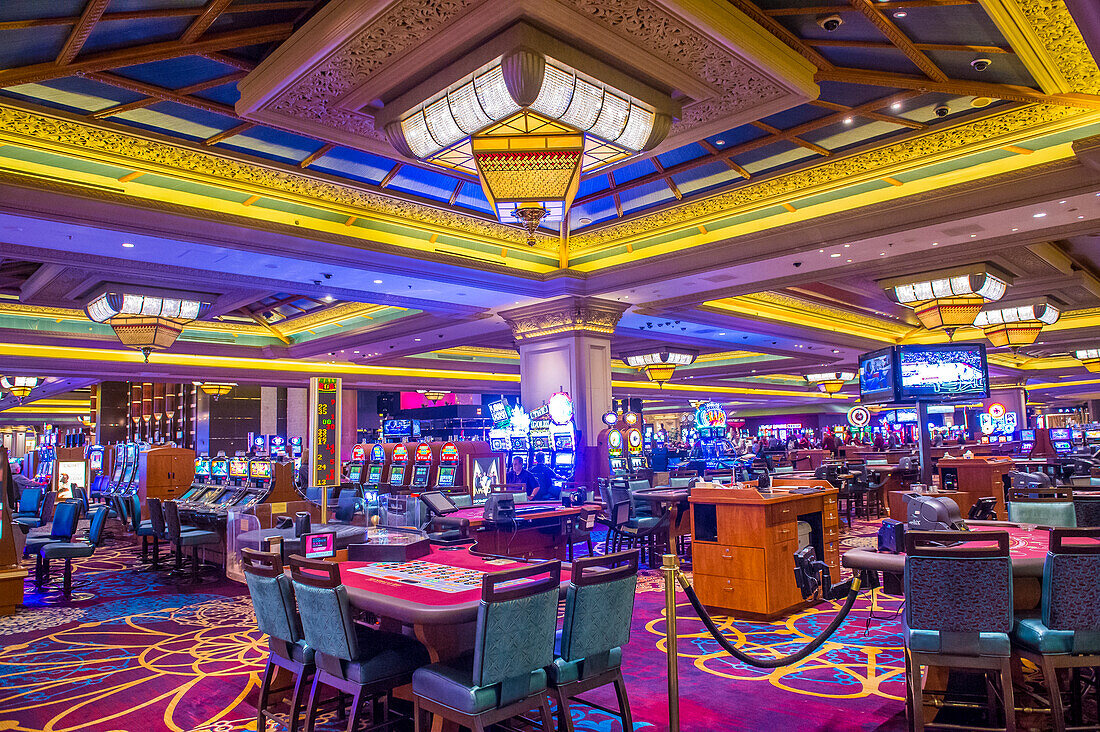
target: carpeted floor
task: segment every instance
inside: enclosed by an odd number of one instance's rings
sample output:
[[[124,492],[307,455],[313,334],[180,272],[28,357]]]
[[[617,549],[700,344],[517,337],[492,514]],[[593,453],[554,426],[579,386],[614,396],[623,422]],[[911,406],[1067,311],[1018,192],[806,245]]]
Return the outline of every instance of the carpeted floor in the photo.
[[[266,641],[255,628],[250,601],[244,586],[225,581],[184,592],[149,574],[134,574],[135,549],[121,542],[112,542],[78,565],[77,580],[96,596],[70,606],[46,606],[28,583],[27,609],[0,620],[0,730],[101,732],[162,730],[228,732],[254,728],[254,702],[266,652]],[[678,615],[682,730],[904,730],[904,668],[898,619],[899,597],[864,595],[850,619],[820,652],[796,666],[765,672],[734,663],[708,635],[681,594]],[[639,583],[632,638],[624,654],[624,668],[636,729],[666,729],[667,721],[663,594],[659,574],[645,569]],[[754,653],[780,655],[798,647],[829,622],[837,606],[827,602],[772,624],[721,619],[723,632]],[[574,711],[578,730],[620,730],[618,718],[596,711]],[[873,535],[873,526],[857,524],[847,543],[857,545]],[[612,694],[593,692],[592,698],[614,706]]]

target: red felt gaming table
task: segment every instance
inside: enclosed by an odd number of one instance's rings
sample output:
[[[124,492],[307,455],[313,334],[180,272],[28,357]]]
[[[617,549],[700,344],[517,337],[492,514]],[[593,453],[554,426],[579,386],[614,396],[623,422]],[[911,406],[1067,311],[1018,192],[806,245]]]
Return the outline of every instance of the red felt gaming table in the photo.
[[[480,578],[483,574],[526,566],[527,562],[478,556],[467,547],[432,547],[429,554],[409,563],[375,563],[351,561],[340,562],[341,580],[347,590],[351,604],[378,617],[387,628],[412,627],[417,638],[427,647],[433,662],[453,658],[472,647],[481,591]],[[568,568],[563,566],[560,591],[564,598],[570,579]],[[463,582],[469,582],[468,589],[453,590]],[[364,569],[375,574],[363,574]]]

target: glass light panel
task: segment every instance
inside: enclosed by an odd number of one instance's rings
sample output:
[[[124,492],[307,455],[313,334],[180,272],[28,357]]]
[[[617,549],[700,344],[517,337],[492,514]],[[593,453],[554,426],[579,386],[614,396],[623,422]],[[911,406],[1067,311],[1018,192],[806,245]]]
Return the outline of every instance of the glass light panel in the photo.
[[[492,122],[481,106],[477,98],[473,80],[449,93],[449,102],[452,115],[460,128],[467,134],[471,134],[483,128]]]
[[[603,89],[580,78],[577,78],[572,98],[568,108],[561,117],[561,121],[580,130],[588,130],[595,122],[602,108],[604,93]]]
[[[140,314],[144,316],[158,316],[161,314],[162,304],[161,298],[157,297],[145,297]]]
[[[502,68],[499,64],[492,67],[487,71],[476,77],[474,81],[476,95],[484,112],[496,122],[520,110],[520,108],[508,91],[503,74]]]
[[[86,312],[92,320],[100,323],[105,322],[118,313],[108,304],[108,299],[106,295],[102,295],[87,306]]]
[[[895,296],[899,302],[904,303],[914,302],[917,301],[914,285],[901,285],[895,286]]]
[[[628,120],[623,133],[613,142],[635,151],[640,151],[648,140],[653,126],[654,114],[648,110],[632,104]]]
[[[1047,304],[1039,315],[1037,319],[1048,325],[1055,323],[1060,317],[1060,310],[1057,308]]]
[[[541,113],[553,119],[559,119],[569,107],[572,99],[575,76],[551,64],[546,64],[542,86],[536,99],[531,106],[533,110]]]
[[[629,111],[629,103],[609,92],[605,91],[604,102],[601,112],[596,122],[589,131],[593,135],[609,142],[615,140],[621,135],[626,124]]]
[[[187,319],[194,319],[198,317],[201,303],[194,301],[181,301],[180,317]]]
[[[139,295],[128,294],[124,294],[122,307],[119,311],[120,313],[129,314],[140,314],[143,302],[143,297]]]
[[[1085,349],[1076,351],[1075,357],[1080,360],[1095,359],[1100,358],[1100,349]]]
[[[963,295],[972,294],[973,290],[971,284],[969,275],[964,275],[962,276],[956,276],[951,278],[951,289],[953,294],[958,295]]]
[[[986,274],[984,283],[977,290],[975,293],[990,301],[996,301],[1001,299],[1006,292],[1007,286],[1004,281],[992,275]]]
[[[162,302],[162,306],[160,314],[164,317],[173,318],[177,318],[180,316],[180,312],[182,301],[178,299],[165,298]]]
[[[951,297],[954,293],[951,280],[947,278],[932,280],[930,284],[933,295],[936,298]]]
[[[434,140],[428,130],[426,121],[421,110],[401,122],[402,134],[412,153],[419,158],[425,157],[439,150],[440,146]]]
[[[447,98],[445,97],[425,107],[424,114],[428,129],[432,137],[440,147],[446,147],[456,142],[464,137],[464,133],[452,116]]]

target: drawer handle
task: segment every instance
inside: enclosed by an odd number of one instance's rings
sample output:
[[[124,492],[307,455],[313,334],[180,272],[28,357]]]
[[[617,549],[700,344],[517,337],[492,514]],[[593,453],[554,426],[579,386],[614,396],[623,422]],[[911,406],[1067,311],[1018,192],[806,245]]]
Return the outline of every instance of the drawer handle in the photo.
[[[778,532],[780,534],[786,534],[790,533],[790,529],[783,529]]]

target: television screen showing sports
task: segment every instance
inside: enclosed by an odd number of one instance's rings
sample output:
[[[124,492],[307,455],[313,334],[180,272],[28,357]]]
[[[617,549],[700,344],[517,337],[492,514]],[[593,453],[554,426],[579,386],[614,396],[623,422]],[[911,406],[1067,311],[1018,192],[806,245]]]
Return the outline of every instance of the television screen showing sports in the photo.
[[[861,355],[859,363],[860,399],[861,403],[881,403],[896,401],[895,380],[894,348],[890,347]]]
[[[899,401],[950,401],[960,399],[983,399],[989,397],[989,382],[985,346],[981,342],[944,345],[903,345],[897,347],[897,369],[899,376]]]
[[[333,557],[335,553],[335,533],[318,533],[316,534],[306,534],[301,537],[305,558],[310,559],[320,559]]]

